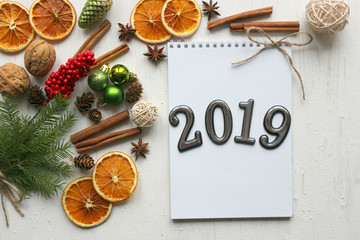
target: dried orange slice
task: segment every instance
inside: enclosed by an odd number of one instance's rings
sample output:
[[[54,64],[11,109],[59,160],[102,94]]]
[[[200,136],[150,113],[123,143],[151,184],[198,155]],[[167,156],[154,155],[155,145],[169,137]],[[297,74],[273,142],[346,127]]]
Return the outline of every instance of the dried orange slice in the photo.
[[[201,10],[199,6],[195,0],[167,0],[163,7],[162,14],[162,21],[164,25],[168,32],[177,37],[187,37],[195,33],[198,28],[200,24],[202,15]]]
[[[93,182],[91,177],[81,177],[69,183],[64,190],[62,197],[62,203],[65,213],[70,220],[77,225],[85,228],[92,227],[99,225],[107,220],[111,213],[112,209],[112,203],[107,201],[100,196],[95,190],[93,186]]]
[[[32,5],[30,9],[30,20],[31,24],[38,35],[45,39],[50,40],[58,40],[62,39],[66,37],[70,34],[74,27],[76,22],[76,13],[71,3],[67,0],[35,0]]]
[[[0,4],[0,50],[7,52],[14,52],[19,51],[23,49],[33,40],[35,33],[29,21],[29,11],[22,5],[16,2],[10,1],[1,1]]]
[[[133,161],[129,156],[124,153],[120,152],[111,152],[101,157],[97,162],[93,170],[93,175],[92,175],[94,187],[97,192],[101,196],[105,199],[111,202],[118,202],[128,198],[130,194],[134,191],[137,185],[138,180],[137,171],[136,167]]]
[[[166,1],[167,0],[140,0],[134,8],[132,12],[130,21],[132,26],[136,30],[135,35],[141,40],[147,43],[152,43],[152,44],[165,42],[171,38],[171,36],[164,26],[161,19],[161,15],[162,9]]]

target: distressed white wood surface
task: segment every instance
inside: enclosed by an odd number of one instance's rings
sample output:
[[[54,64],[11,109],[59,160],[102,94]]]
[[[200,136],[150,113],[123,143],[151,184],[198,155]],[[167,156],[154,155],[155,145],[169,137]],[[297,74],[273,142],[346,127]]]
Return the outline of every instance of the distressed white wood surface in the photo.
[[[168,131],[167,61],[162,62],[157,68],[142,55],[146,50],[146,45],[135,39],[130,42],[130,52],[113,62],[122,63],[138,74],[145,88],[144,99],[150,100],[160,108],[160,118],[156,126],[144,131],[143,138],[150,143],[151,152],[146,159],[138,159],[139,185],[130,200],[116,206],[107,222],[100,226],[92,229],[80,229],[69,221],[63,212],[59,195],[47,200],[34,195],[20,205],[26,216],[22,219],[13,209],[10,202],[6,202],[11,227],[6,229],[3,216],[0,212],[0,239],[84,239],[267,239],[348,239],[355,240],[360,238],[359,218],[360,214],[360,141],[358,137],[360,130],[360,90],[360,72],[359,68],[360,36],[358,29],[360,22],[359,1],[348,0],[351,10],[350,23],[343,32],[335,36],[322,36],[314,33],[314,42],[308,47],[293,49],[294,60],[303,77],[307,96],[306,102],[301,100],[301,92],[297,78],[293,74],[293,110],[292,114],[294,191],[294,217],[290,219],[259,219],[202,221],[170,221],[169,185]],[[275,13],[267,20],[301,20],[303,30],[312,32],[304,19],[304,8],[307,2],[303,0],[244,1],[236,0],[219,0],[221,14],[225,16],[242,11],[273,5]],[[113,24],[111,30],[94,50],[98,55],[119,45],[117,22],[127,23],[136,0],[114,0],[114,5],[108,17]],[[80,30],[77,26],[67,39],[54,44],[57,52],[57,59],[54,69],[71,57],[92,30]],[[244,35],[230,34],[227,28],[221,28],[210,33],[206,29],[207,18],[203,18],[200,28],[191,40],[196,41],[214,40],[223,41],[245,39]],[[124,141],[91,154],[96,158],[109,151],[118,150],[130,153],[130,141]],[[23,66],[23,52],[12,55],[1,53],[0,63],[13,62]],[[88,90],[86,79],[77,85],[72,98]],[[80,120],[73,133],[91,124],[85,116],[80,116]],[[119,109],[104,110],[105,117],[131,106],[123,104]],[[78,14],[86,0],[72,0]],[[43,84],[44,80],[31,77],[32,83]],[[84,174],[76,169],[74,175],[69,181]],[[34,112],[29,105],[24,104],[23,111]],[[31,1],[20,0],[26,7],[30,7]],[[131,124],[124,124],[117,128],[127,128]]]

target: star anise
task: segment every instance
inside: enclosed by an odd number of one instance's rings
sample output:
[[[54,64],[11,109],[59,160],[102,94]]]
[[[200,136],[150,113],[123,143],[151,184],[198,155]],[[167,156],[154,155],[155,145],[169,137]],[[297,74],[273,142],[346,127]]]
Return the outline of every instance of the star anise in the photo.
[[[121,33],[119,37],[120,40],[130,41],[130,40],[134,35],[136,31],[136,30],[132,28],[133,27],[128,24],[124,25],[120,23],[118,23],[120,29],[119,32]]]
[[[205,8],[203,10],[204,14],[207,15],[208,15],[208,21],[210,21],[213,15],[217,15],[220,16],[220,13],[216,10],[220,7],[218,6],[217,5],[218,2],[217,2],[213,4],[212,5],[212,0],[210,0],[210,2],[208,3],[204,1],[201,2],[205,5]]]
[[[149,57],[150,60],[154,61],[156,65],[157,65],[160,60],[162,60],[168,56],[162,53],[165,47],[163,47],[159,49],[157,45],[154,46],[154,48],[150,48],[152,47],[148,45],[147,44],[148,52],[143,54],[148,57]]]
[[[142,143],[142,139],[141,136],[137,144],[133,142],[130,143],[135,147],[131,149],[131,153],[133,154],[134,152],[136,155],[136,160],[135,160],[136,162],[138,158],[141,154],[145,159],[146,157],[145,153],[150,152],[150,150],[146,148],[149,144],[150,143]]]

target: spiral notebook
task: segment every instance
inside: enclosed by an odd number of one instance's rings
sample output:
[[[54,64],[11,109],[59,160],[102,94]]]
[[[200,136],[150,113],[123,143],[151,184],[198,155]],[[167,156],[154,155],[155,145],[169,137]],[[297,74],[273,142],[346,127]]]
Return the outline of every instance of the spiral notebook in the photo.
[[[262,47],[248,42],[214,43],[170,42],[168,48],[169,117],[178,119],[178,125],[170,124],[170,174],[171,218],[178,219],[292,217],[292,143],[291,124],[284,126],[284,122],[289,123],[291,118],[291,70],[287,58],[277,49],[267,49],[251,61],[234,67],[231,63],[250,57]],[[179,151],[179,142],[186,123],[190,129],[187,138],[182,140],[187,149]],[[267,135],[269,144],[276,140],[278,147],[266,148],[259,143],[261,135]],[[266,131],[272,126],[275,131],[289,131],[279,145],[276,133]],[[234,137],[245,136],[255,140],[255,144],[235,142]],[[197,131],[201,134],[201,146],[194,135]],[[289,114],[288,119],[281,113],[280,109],[286,109]],[[184,111],[173,112],[178,108],[185,109],[189,114],[187,118]],[[291,47],[284,46],[285,50],[291,55]],[[226,142],[222,137],[231,130]],[[190,117],[190,109],[194,117],[192,126]],[[213,141],[221,139],[221,144]],[[238,107],[242,101],[242,108]],[[271,115],[272,109],[276,113]]]

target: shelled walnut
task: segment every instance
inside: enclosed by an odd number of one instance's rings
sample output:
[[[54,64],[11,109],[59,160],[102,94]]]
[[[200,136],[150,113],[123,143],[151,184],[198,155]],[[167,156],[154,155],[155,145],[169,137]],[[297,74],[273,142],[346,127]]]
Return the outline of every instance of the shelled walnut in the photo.
[[[24,63],[26,68],[31,75],[38,77],[42,77],[48,74],[55,62],[56,58],[56,53],[54,47],[49,43],[41,39],[32,42],[27,48],[24,57]]]
[[[30,85],[30,79],[25,69],[15,64],[11,63],[7,63],[0,67],[0,92],[3,94],[7,94],[11,96],[16,96],[24,94],[28,89]]]

